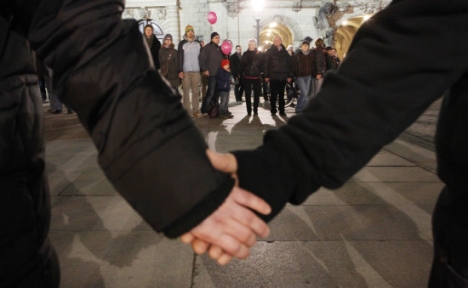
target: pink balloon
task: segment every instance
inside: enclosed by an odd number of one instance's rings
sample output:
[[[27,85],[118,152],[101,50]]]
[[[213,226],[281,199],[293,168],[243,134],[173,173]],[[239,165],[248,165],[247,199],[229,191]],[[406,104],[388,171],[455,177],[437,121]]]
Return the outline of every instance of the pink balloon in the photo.
[[[232,49],[232,44],[230,40],[224,40],[221,45],[221,50],[225,55],[229,55],[231,53]]]
[[[214,24],[217,22],[217,16],[215,12],[209,12],[207,18],[208,22],[213,25]]]

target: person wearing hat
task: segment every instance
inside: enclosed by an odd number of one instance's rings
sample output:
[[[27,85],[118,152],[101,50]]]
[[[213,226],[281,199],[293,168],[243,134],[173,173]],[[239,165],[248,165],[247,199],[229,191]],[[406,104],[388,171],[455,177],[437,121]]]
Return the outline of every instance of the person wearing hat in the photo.
[[[178,77],[182,79],[183,97],[183,105],[187,112],[195,118],[201,117],[199,110],[199,84],[201,79],[200,72],[200,67],[198,59],[202,47],[200,42],[196,38],[193,26],[188,24],[185,29],[185,33],[182,40],[178,46]],[[192,94],[190,99],[190,89]]]
[[[231,86],[231,76],[230,61],[227,59],[223,59],[219,68],[218,69],[216,78],[217,80],[217,87],[220,99],[219,107],[219,111],[218,118],[228,119],[229,118],[233,118],[233,115],[228,110],[229,95]]]
[[[214,98],[217,102],[218,96],[216,85],[216,77],[219,66],[224,57],[221,51],[219,46],[220,40],[220,35],[216,32],[211,33],[211,42],[206,45],[202,50],[200,54],[198,59],[203,73],[208,77],[208,88],[206,96],[203,100],[201,111],[203,114],[208,112],[208,108],[210,101]]]
[[[160,71],[163,76],[170,82],[171,87],[178,91],[178,86],[180,85],[180,81],[178,75],[178,51],[174,48],[173,39],[171,34],[166,34],[164,38],[162,47],[159,52],[159,60],[161,64],[161,68]]]
[[[153,26],[151,24],[147,24],[144,28],[144,34],[145,38],[150,50],[154,65],[156,69],[160,69],[159,55],[159,51],[161,47],[161,44],[157,37],[154,34]]]

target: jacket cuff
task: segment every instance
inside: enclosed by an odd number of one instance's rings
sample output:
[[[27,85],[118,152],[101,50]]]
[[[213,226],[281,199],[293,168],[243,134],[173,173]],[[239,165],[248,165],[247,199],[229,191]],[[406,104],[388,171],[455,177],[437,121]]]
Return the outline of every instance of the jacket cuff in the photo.
[[[210,215],[221,205],[231,192],[235,182],[234,179],[227,175],[225,181],[214,191],[208,195],[204,198],[186,214],[177,220],[163,231],[165,235],[169,238],[176,238],[187,232],[191,230],[199,224],[206,218]]]

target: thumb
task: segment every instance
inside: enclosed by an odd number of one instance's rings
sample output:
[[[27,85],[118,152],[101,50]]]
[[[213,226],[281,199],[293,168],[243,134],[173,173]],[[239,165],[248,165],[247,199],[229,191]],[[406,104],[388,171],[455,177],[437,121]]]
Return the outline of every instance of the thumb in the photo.
[[[224,154],[219,154],[207,148],[206,152],[209,159],[214,168],[215,168],[223,172],[230,173],[236,173],[237,171],[237,161],[234,155],[230,153]]]

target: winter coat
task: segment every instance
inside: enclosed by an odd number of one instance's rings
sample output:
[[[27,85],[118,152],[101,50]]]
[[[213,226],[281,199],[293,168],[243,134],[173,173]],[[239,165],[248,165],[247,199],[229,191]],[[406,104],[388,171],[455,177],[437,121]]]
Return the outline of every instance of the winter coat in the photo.
[[[283,45],[281,45],[282,49],[280,51],[275,45],[268,49],[265,55],[265,61],[264,68],[265,78],[270,78],[270,80],[285,80],[293,77],[291,62],[291,57]]]
[[[264,56],[265,54],[260,52],[256,49],[253,51],[248,50],[244,52],[241,61],[241,67],[242,75],[246,78],[255,79],[260,77],[263,72],[264,62]]]
[[[136,20],[122,20],[117,14],[124,9],[124,1],[107,0],[78,2],[65,8],[62,1],[1,1],[0,6],[0,112],[0,212],[0,227],[2,243],[0,247],[0,287],[55,287],[49,283],[43,284],[44,275],[52,270],[54,254],[47,239],[50,220],[50,207],[46,185],[42,107],[36,76],[32,75],[34,68],[30,46],[54,73],[54,84],[58,97],[69,107],[73,109],[88,132],[98,151],[98,163],[113,186],[150,225],[154,230],[163,232],[169,237],[177,237],[193,228],[220,206],[232,189],[234,181],[229,175],[215,170],[206,155],[207,144],[172,90],[154,69],[149,61],[149,56]],[[5,19],[13,19],[13,25],[9,25]],[[178,159],[184,159],[184,165],[180,165]]]
[[[159,52],[159,51],[161,48],[161,44],[157,37],[153,34],[152,35],[153,41],[151,47],[149,47],[154,64],[156,68],[156,69],[160,69]],[[145,35],[144,37],[146,37]],[[145,40],[146,42],[146,39]]]
[[[163,46],[160,50],[159,53],[159,62],[161,63],[161,67],[165,67],[167,60],[168,62],[168,74],[165,76],[163,75],[170,83],[172,87],[176,87],[180,85],[180,81],[178,75],[178,52],[175,48],[174,50],[174,45],[171,45],[171,46],[167,48]]]
[[[225,58],[220,49],[219,45],[212,42],[204,46],[200,53],[199,58],[200,67],[203,72],[209,71],[210,76],[216,76],[218,69],[221,65],[221,61]]]
[[[315,78],[317,75],[321,75],[323,77],[326,71],[326,61],[324,53],[322,49],[320,48],[316,48],[312,50],[311,53],[313,52],[314,56],[314,68],[312,76]]]
[[[313,74],[314,74],[314,55],[313,51],[308,51],[310,52],[306,55],[304,54],[302,50],[298,52],[300,53],[294,54],[292,64],[294,75],[296,77],[300,77],[309,76]]]
[[[241,57],[239,57],[238,53],[234,53],[230,55],[229,58],[231,64],[230,66],[232,75],[234,78],[238,78],[241,77]]]
[[[230,91],[231,81],[231,73],[228,71],[227,71],[221,67],[219,67],[217,73],[216,77],[217,83],[217,87],[218,91]]]
[[[178,48],[178,72],[199,72],[200,68],[198,58],[202,48],[201,43],[197,40],[192,41],[188,41],[186,35],[184,35],[184,39],[179,43]],[[193,61],[193,65],[190,65],[189,69],[184,69],[184,65],[187,68],[185,64],[185,54],[188,53],[196,58],[188,59],[188,61]],[[186,50],[189,51],[190,52],[186,52]]]

